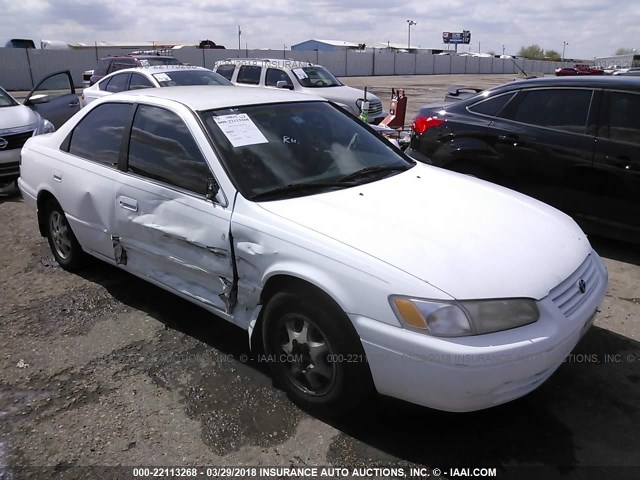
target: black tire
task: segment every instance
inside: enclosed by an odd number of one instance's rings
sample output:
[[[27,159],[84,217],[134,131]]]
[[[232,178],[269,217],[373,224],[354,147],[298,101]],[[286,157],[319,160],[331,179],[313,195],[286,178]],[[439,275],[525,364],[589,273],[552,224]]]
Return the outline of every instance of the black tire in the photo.
[[[294,402],[306,409],[332,416],[337,416],[348,412],[363,402],[373,391],[373,384],[363,348],[357,333],[347,317],[333,301],[311,288],[296,288],[274,294],[264,310],[263,339],[264,350],[269,363],[275,385],[284,390]]]
[[[45,206],[46,235],[52,252],[56,260],[61,267],[68,271],[73,271],[77,270],[83,266],[85,259],[85,254],[75,236],[68,222],[63,210],[57,202],[50,200]]]

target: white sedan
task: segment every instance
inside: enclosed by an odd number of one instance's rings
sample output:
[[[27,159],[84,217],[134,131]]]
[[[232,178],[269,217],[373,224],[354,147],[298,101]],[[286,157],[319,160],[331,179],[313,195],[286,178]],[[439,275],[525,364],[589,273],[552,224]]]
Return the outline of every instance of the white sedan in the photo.
[[[568,216],[538,201],[487,182],[414,162],[346,113],[322,99],[289,92],[207,87],[179,87],[125,92],[92,103],[53,134],[29,139],[22,152],[22,174],[19,185],[26,202],[36,210],[39,227],[59,264],[67,270],[79,269],[88,254],[121,268],[206,309],[246,330],[252,347],[260,347],[259,361],[268,361],[276,384],[304,407],[336,414],[351,410],[374,391],[425,406],[448,411],[472,411],[504,403],[532,391],[553,374],[590,326],[608,285],[605,267],[581,230]]]
[[[99,98],[124,91],[148,88],[155,88],[171,86],[218,85],[234,86],[231,82],[222,76],[206,68],[183,65],[160,65],[119,70],[105,77],[95,84],[84,89],[80,98],[81,108]]]

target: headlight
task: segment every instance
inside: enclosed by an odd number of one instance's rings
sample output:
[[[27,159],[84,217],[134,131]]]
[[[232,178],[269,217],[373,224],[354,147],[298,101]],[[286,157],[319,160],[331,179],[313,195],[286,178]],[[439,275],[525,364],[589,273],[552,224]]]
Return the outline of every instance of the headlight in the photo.
[[[51,133],[55,131],[55,127],[52,123],[45,119],[41,117],[40,118],[36,128],[34,132],[34,136],[47,133]]]
[[[43,132],[41,133],[50,133],[55,132],[55,127],[51,122],[46,119],[44,119]]]
[[[450,337],[477,335],[506,330],[529,324],[539,320],[539,311],[534,300],[525,298],[464,301],[436,301],[398,296],[390,296],[390,303],[397,317],[406,328],[435,336]]]

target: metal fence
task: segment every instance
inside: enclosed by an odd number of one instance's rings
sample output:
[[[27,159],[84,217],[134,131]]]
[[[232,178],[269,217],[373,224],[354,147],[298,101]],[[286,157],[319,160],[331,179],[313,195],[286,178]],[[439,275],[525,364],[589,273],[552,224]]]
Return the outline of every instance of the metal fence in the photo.
[[[270,58],[299,60],[323,65],[337,76],[417,75],[452,74],[519,74],[519,68],[529,73],[551,73],[562,64],[558,62],[466,56],[399,53],[390,50],[325,52],[319,51],[258,50],[202,49],[192,47],[173,50],[176,58],[184,63],[212,68],[216,61],[228,58]],[[108,55],[124,55],[132,50],[126,49],[97,47],[77,50],[53,50],[0,48],[0,85],[8,90],[30,90],[41,77],[62,70],[70,70],[77,86],[81,86],[83,71],[95,68],[98,59]]]

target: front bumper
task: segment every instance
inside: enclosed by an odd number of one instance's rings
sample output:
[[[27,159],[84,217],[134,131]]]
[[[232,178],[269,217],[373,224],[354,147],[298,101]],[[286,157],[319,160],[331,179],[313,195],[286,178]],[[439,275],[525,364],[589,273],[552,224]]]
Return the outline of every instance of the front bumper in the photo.
[[[19,161],[20,159],[20,148],[8,150],[0,150],[0,184],[6,184],[14,181],[19,177],[20,173]]]
[[[551,376],[573,349],[591,324],[597,308],[605,295],[607,286],[607,275],[604,264],[593,251],[585,263],[546,297],[538,302],[541,318],[533,324],[498,333],[458,338],[438,338],[400,328],[361,316],[350,316],[361,338],[375,385],[379,393],[440,410],[459,412],[479,410],[504,403],[529,393]],[[579,280],[588,275],[589,289],[568,307],[559,305],[578,288]],[[589,272],[583,267],[588,263]]]

